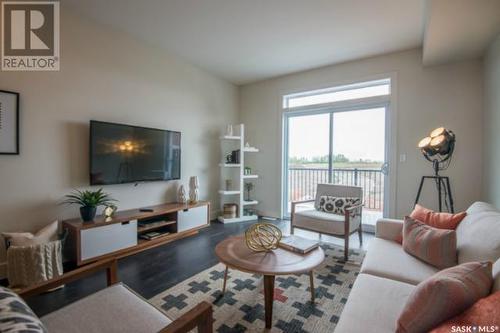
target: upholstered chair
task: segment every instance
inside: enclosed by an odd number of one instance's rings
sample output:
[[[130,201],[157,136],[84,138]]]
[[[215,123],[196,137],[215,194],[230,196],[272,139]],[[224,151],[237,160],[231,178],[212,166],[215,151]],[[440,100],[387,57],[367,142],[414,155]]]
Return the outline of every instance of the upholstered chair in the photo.
[[[315,232],[344,239],[344,259],[348,261],[349,247],[349,237],[357,231],[360,243],[362,243],[362,211],[363,191],[361,187],[327,184],[318,184],[315,200],[298,201],[292,202],[291,221],[291,233],[293,234],[295,228],[298,228]],[[344,215],[335,214],[320,210],[320,198],[323,196],[328,196],[340,198],[350,197],[359,199],[360,204],[346,208]],[[314,207],[304,210],[296,211],[297,206],[304,203],[314,202]]]

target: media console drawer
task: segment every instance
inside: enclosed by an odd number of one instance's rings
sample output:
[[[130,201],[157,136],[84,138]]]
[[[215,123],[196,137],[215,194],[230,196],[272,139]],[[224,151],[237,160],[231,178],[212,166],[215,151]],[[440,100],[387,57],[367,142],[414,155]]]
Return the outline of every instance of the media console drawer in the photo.
[[[86,260],[137,245],[137,220],[119,223],[91,228],[81,230],[81,260]]]
[[[199,227],[203,225],[207,225],[208,221],[208,206],[200,206],[196,207],[178,211],[177,230],[179,232]]]

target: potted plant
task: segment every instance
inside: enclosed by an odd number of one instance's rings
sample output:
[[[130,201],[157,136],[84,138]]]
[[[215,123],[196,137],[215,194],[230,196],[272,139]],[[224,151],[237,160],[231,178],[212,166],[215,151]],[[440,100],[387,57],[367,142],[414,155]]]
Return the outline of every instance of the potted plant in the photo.
[[[80,206],[80,214],[83,221],[92,221],[96,215],[97,207],[102,206],[109,206],[117,200],[111,198],[109,194],[105,193],[102,188],[96,191],[90,191],[86,190],[84,191],[76,190],[72,193],[65,196],[67,198],[62,202],[65,204],[76,204]]]

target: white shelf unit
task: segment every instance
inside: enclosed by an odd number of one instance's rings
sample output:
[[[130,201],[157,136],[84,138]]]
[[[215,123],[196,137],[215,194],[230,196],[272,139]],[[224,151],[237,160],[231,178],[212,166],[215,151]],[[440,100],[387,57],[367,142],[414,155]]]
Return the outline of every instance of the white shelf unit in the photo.
[[[222,157],[223,162],[219,164],[221,172],[221,181],[219,193],[221,197],[221,216],[218,217],[218,220],[223,223],[231,223],[256,220],[258,219],[258,215],[244,215],[244,209],[258,204],[258,200],[244,201],[244,184],[245,180],[257,179],[260,177],[256,174],[244,175],[245,163],[245,153],[258,153],[259,149],[252,147],[245,147],[244,123],[237,125],[233,125],[233,135],[224,135],[220,136],[223,156]],[[236,203],[238,206],[238,217],[234,218],[223,218],[223,205],[226,203]],[[240,163],[236,164],[226,163],[226,159],[225,154],[235,150],[240,150]],[[224,188],[226,179],[231,179],[233,183],[233,188],[229,189]]]

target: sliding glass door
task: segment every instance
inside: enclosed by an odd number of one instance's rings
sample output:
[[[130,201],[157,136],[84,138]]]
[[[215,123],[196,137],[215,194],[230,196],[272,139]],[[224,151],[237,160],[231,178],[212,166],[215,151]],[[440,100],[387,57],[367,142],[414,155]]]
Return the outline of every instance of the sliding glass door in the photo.
[[[374,106],[343,108],[326,108],[285,113],[284,124],[284,179],[283,208],[285,216],[289,216],[292,201],[314,199],[316,192],[317,183],[330,183],[357,186],[363,187],[365,205],[363,215],[363,223],[367,225],[373,225],[378,218],[382,217],[385,208],[387,165],[387,141],[386,129],[387,105],[382,104]]]

